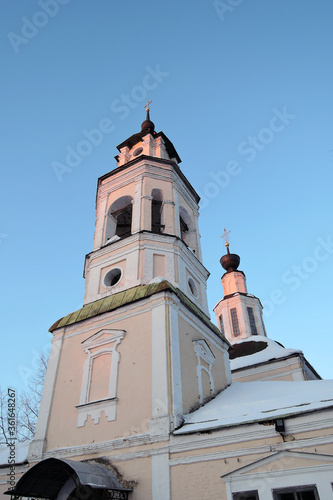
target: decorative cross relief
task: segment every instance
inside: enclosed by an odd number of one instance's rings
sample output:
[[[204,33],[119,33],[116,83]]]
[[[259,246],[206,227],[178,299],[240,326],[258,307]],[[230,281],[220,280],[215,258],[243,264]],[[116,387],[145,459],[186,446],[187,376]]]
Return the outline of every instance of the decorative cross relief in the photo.
[[[77,407],[78,413],[78,427],[83,427],[89,414],[96,425],[99,421],[102,411],[104,411],[108,421],[116,420],[117,389],[118,367],[120,355],[116,348],[125,335],[125,331],[121,330],[115,330],[103,329],[82,342],[82,346],[87,356],[83,366],[83,372],[80,399],[80,403]]]
[[[199,391],[200,403],[203,403],[205,397],[203,393],[202,375],[202,371],[206,372],[209,377],[211,389],[211,393],[214,393],[214,382],[212,374],[212,368],[215,362],[215,357],[208,345],[206,341],[202,339],[202,340],[193,341],[193,346],[195,353],[197,357],[197,371]]]

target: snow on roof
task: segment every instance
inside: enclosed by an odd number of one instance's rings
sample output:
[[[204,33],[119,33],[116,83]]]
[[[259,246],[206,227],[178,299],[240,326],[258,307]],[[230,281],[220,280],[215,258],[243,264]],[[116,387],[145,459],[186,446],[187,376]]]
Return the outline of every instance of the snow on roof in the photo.
[[[259,342],[264,343],[267,345],[264,349],[259,352],[255,352],[255,353],[238,357],[230,360],[230,366],[232,371],[241,368],[269,361],[269,360],[276,359],[288,356],[297,353],[302,355],[302,351],[295,349],[289,349],[285,348],[281,345],[274,341],[264,336],[258,336],[252,336],[248,338],[232,343],[232,346],[238,346],[238,345],[250,342]]]
[[[259,421],[265,421],[299,414],[330,407],[333,407],[333,380],[316,380],[312,381],[274,381],[234,382],[215,398],[194,412],[185,416],[185,424],[174,433],[179,434],[204,431]]]
[[[15,444],[15,463],[18,464],[25,462],[27,459],[28,451],[31,440],[28,440],[23,442]],[[0,449],[0,466],[3,465],[7,465],[8,463],[9,455],[11,450],[9,446],[1,446]]]

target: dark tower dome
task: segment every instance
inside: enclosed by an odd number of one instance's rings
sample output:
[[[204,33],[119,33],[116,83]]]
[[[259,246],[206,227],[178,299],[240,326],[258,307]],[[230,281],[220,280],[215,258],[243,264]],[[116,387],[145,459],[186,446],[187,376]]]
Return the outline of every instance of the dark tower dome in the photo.
[[[220,260],[221,266],[228,272],[236,271],[239,266],[240,262],[240,257],[236,254],[231,254],[229,251],[229,245],[228,241],[225,245],[227,249],[227,254],[222,256]]]
[[[154,133],[155,129],[155,127],[154,123],[150,120],[149,107],[147,106],[146,112],[147,112],[146,116],[146,120],[141,124],[141,130],[142,132],[145,131],[152,133]]]
[[[228,272],[236,271],[240,263],[240,257],[236,254],[231,254],[229,253],[225,255],[220,259],[220,262],[223,268]]]

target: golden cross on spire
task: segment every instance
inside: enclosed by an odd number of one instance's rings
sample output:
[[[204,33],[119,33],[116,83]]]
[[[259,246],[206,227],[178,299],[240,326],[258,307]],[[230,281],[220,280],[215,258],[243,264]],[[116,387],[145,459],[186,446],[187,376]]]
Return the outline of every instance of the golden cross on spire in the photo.
[[[153,101],[147,101],[147,105],[146,103],[144,106],[146,109],[146,111],[149,111],[149,104]]]
[[[225,245],[227,248],[228,251],[229,249],[229,247],[228,234],[232,231],[228,230],[230,231],[226,231],[225,227],[224,229],[224,233],[221,237],[221,238],[225,238]]]

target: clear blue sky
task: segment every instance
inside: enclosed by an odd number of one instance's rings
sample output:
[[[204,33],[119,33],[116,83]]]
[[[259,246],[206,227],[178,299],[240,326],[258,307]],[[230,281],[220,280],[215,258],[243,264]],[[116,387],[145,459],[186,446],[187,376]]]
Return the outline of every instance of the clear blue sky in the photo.
[[[231,230],[231,250],[241,256],[241,269],[246,273],[249,292],[259,297],[264,305],[267,334],[287,346],[301,349],[323,378],[332,378],[332,299],[333,241],[332,207],[333,133],[332,115],[333,61],[333,3],[329,0],[305,0],[301,2],[257,0],[197,1],[162,1],[56,0],[10,0],[1,14],[1,162],[2,166],[0,240],[1,270],[1,385],[21,387],[38,354],[50,343],[49,326],[57,319],[82,306],[84,286],[82,275],[85,254],[92,250],[95,215],[95,194],[97,178],[115,168],[116,145],[139,130],[144,117],[144,103],[151,98],[151,119],[170,138],[182,159],[181,169],[202,197],[200,224],[204,263],[211,273],[208,283],[210,311],[222,296],[220,258],[225,249],[220,237],[225,227]],[[65,155],[97,127],[107,119],[108,128],[81,158],[69,167]],[[60,175],[59,163],[67,168]]]

